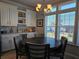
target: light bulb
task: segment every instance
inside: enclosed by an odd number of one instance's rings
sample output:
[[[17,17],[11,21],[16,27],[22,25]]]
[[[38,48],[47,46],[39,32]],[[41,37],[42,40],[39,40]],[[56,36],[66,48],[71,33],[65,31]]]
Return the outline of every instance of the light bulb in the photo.
[[[39,12],[39,8],[37,7],[36,6],[36,11]]]
[[[52,5],[51,4],[47,4],[47,8],[49,11],[52,7]]]
[[[47,12],[47,10],[48,9],[44,8],[44,12]]]
[[[41,8],[41,4],[37,4],[37,7],[40,8]]]

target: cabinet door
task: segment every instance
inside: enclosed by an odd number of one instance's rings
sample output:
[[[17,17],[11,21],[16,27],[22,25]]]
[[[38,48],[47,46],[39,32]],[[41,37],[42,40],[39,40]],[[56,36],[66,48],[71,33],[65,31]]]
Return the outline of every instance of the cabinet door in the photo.
[[[32,20],[31,18],[32,26],[36,26],[36,14],[33,10],[31,13],[33,14],[31,14]]]
[[[2,42],[2,50],[3,52],[6,51],[10,50],[15,48],[13,39],[13,35],[3,35],[1,40]]]
[[[9,45],[10,41],[9,38],[5,36],[5,38],[3,35],[1,42],[2,40],[2,51],[6,51],[10,50],[10,43]]]
[[[17,26],[18,20],[17,7],[15,6],[10,6],[9,9],[10,21],[10,23],[11,21],[10,26]]]
[[[30,26],[30,11],[28,9],[26,12],[26,22],[27,26]]]
[[[34,11],[28,10],[26,12],[26,19],[27,23],[26,21],[27,26],[36,26],[36,13]]]
[[[8,6],[2,5],[1,6],[1,25],[4,26],[9,26],[10,21],[9,18],[9,10]]]
[[[15,49],[13,38],[12,37],[11,44],[11,49]]]
[[[14,44],[13,37],[11,34],[9,37],[10,44],[9,42],[10,46],[10,47],[9,51],[10,50],[15,48]]]
[[[9,4],[1,3],[0,4],[0,9],[1,13],[0,11],[1,18],[0,16],[1,20],[1,26],[17,26],[18,20],[17,7]]]

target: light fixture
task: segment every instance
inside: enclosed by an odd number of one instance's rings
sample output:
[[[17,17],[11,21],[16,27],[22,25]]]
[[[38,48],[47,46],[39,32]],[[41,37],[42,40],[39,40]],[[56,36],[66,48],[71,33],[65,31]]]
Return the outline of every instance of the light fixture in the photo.
[[[41,8],[41,4],[37,4],[37,7],[40,8]]]
[[[38,12],[42,11],[47,12],[51,10],[52,9],[52,5],[50,4],[45,4],[47,5],[38,3],[36,7],[36,11]],[[44,0],[43,0],[44,2],[46,1]]]
[[[50,10],[51,10],[52,6],[51,4],[47,4],[47,9]]]

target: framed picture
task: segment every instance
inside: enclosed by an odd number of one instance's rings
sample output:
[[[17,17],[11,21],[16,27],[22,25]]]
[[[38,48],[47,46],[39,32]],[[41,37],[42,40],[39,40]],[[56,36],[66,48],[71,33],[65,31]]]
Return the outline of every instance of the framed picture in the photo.
[[[37,19],[37,27],[43,27],[43,19]]]

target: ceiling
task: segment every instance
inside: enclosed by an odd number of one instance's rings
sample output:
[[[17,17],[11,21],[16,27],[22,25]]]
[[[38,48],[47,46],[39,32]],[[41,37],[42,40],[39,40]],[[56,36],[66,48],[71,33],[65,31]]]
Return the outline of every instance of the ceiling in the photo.
[[[35,8],[37,4],[37,3],[46,4],[50,3],[51,4],[58,4],[56,3],[63,1],[61,2],[69,1],[73,1],[71,0],[0,0],[2,1],[6,2],[4,1],[8,2],[9,1],[21,4],[30,8],[34,10],[35,10]],[[24,8],[25,8],[25,7],[24,6]]]
[[[35,7],[37,3],[42,3],[40,4],[46,3],[44,4],[48,3],[51,3],[52,4],[57,2],[61,0],[44,0],[46,1],[42,0],[9,0],[12,1],[26,5],[31,7]]]

